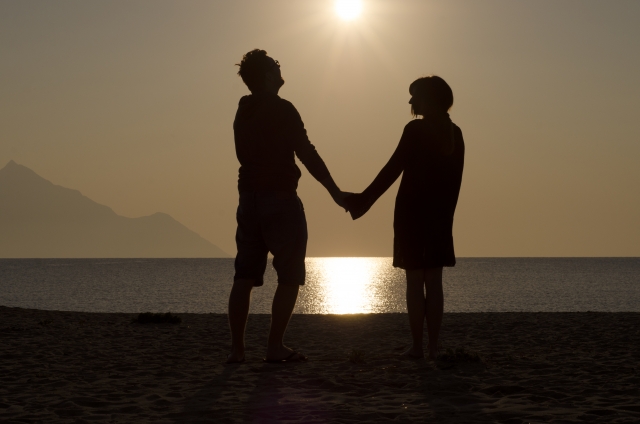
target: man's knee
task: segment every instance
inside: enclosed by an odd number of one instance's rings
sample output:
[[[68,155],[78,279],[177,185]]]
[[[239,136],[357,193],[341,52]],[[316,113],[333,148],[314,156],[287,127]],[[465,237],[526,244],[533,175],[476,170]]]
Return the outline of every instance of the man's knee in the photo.
[[[297,294],[299,291],[300,285],[296,284],[283,284],[279,283],[277,287],[277,290],[284,293],[291,294]]]
[[[235,279],[234,281],[232,290],[234,290],[251,291],[255,284],[255,279]]]

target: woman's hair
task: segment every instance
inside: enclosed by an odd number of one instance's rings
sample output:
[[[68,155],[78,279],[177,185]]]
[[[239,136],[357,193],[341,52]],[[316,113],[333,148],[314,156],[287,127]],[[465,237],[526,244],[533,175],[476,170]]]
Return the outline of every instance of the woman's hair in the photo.
[[[454,101],[453,97],[453,93],[449,85],[439,76],[432,75],[430,76],[422,77],[414,81],[410,86],[410,92],[428,106],[446,114],[452,106]],[[412,113],[414,113],[412,108]]]
[[[439,76],[432,75],[415,80],[410,86],[409,90],[413,97],[417,99],[426,109],[423,116],[428,123],[436,140],[440,142],[440,152],[446,155],[453,153],[455,146],[454,126],[448,114],[449,109],[453,106],[453,93],[449,85]],[[413,104],[411,110],[413,116],[417,116]]]
[[[235,66],[239,66],[238,74],[242,79],[252,93],[264,89],[265,85],[265,77],[267,72],[273,65],[268,56],[266,51],[258,49],[254,49],[243,56],[242,61]]]

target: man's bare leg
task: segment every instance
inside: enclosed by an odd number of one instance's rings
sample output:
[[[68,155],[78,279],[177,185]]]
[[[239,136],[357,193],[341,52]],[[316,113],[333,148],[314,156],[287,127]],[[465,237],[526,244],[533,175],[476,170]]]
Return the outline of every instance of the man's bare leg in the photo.
[[[229,323],[232,337],[232,344],[231,353],[228,355],[227,362],[237,362],[244,360],[245,350],[245,342],[244,344],[245,330],[250,306],[251,292],[255,281],[251,279],[235,280],[229,297],[228,312]]]
[[[443,316],[443,304],[442,271],[442,267],[430,268],[424,270],[426,293],[426,318],[429,342],[428,346],[429,354],[429,358],[433,360],[437,359],[439,334]]]
[[[407,285],[406,292],[406,300],[412,339],[412,346],[401,355],[406,357],[418,359],[424,357],[423,346],[423,334],[425,315],[424,273],[422,269],[417,270],[406,270]]]
[[[294,351],[283,344],[283,337],[297,300],[299,289],[299,285],[290,285],[278,284],[274,297],[272,305],[272,310],[271,323],[266,356],[267,360],[278,360],[286,358]]]

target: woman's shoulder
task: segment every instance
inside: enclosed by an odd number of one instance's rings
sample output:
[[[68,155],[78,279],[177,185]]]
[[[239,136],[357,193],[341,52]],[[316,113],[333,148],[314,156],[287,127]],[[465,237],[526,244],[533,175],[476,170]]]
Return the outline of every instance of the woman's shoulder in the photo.
[[[416,137],[422,140],[426,139],[431,140],[433,137],[433,129],[430,125],[429,122],[424,119],[415,119],[410,121],[405,125],[403,133],[404,137],[414,138]],[[453,130],[456,138],[463,138],[461,129],[456,123],[450,122],[453,126]]]
[[[403,138],[412,138],[410,139],[418,138],[422,139],[428,132],[428,127],[422,119],[415,119],[408,122],[405,126],[403,132]]]
[[[425,121],[422,119],[413,119],[406,124],[404,128],[405,131],[415,131],[420,129],[421,130],[425,128]]]
[[[452,123],[453,125],[454,133],[457,139],[463,140],[463,134],[461,129],[457,124],[453,123]]]

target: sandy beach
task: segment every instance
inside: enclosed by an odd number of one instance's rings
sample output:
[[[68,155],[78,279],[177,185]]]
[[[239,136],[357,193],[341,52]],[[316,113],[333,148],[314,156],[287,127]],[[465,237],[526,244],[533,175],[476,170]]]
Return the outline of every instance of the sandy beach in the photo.
[[[467,352],[480,355],[480,362],[401,360],[396,355],[408,346],[408,324],[404,314],[348,315],[294,315],[287,336],[288,344],[310,356],[307,363],[276,365],[262,363],[269,319],[267,315],[250,315],[247,338],[248,350],[245,364],[224,365],[230,338],[225,314],[179,314],[182,324],[132,324],[135,314],[79,313],[0,307],[0,423],[145,423],[224,423],[228,422],[287,423],[429,422],[436,423],[563,423],[567,422],[640,423],[640,313],[489,313],[445,314],[441,350],[463,348]],[[358,355],[364,362],[352,363]]]

